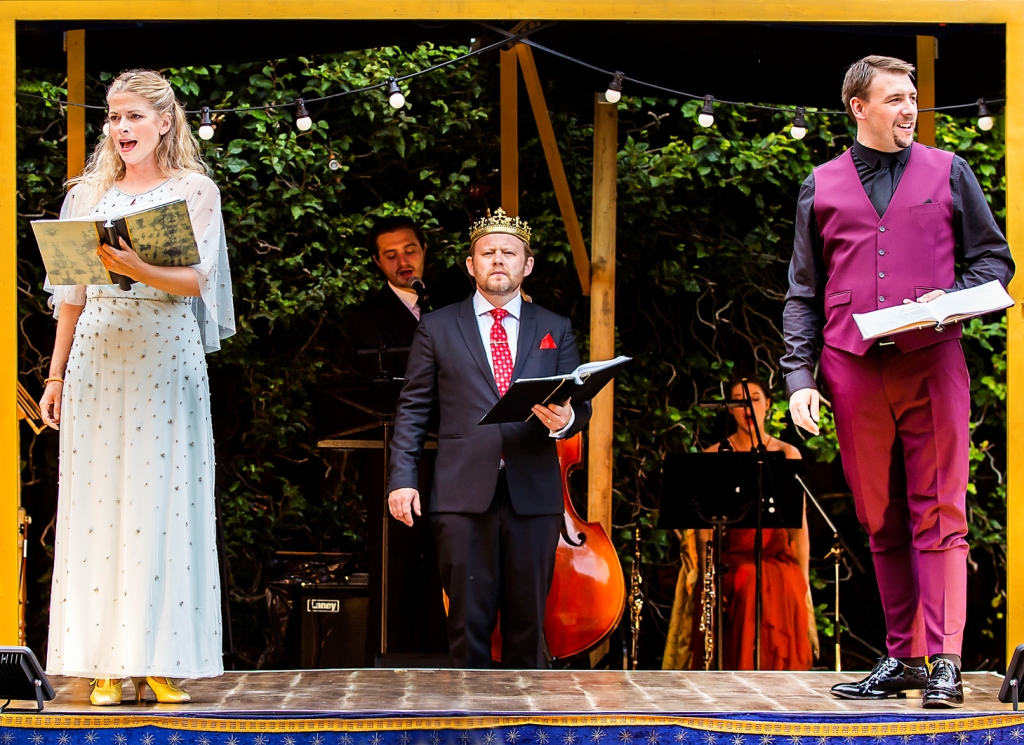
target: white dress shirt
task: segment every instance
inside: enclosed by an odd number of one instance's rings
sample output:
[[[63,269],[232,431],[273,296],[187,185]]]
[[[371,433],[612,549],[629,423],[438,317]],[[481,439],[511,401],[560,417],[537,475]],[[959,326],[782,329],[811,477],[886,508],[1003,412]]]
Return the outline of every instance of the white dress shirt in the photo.
[[[418,321],[421,319],[421,311],[418,305],[418,296],[416,292],[399,288],[394,285],[389,281],[388,285]]]
[[[474,312],[477,318],[479,330],[492,376],[494,372],[494,364],[491,343],[491,330],[496,319],[489,313],[497,307],[492,304],[477,290],[473,297]],[[518,338],[523,299],[521,294],[518,294],[502,307],[509,313],[503,319],[502,324],[506,332],[511,359],[514,368],[517,358]],[[550,432],[551,437],[562,439],[573,424],[575,419],[575,413],[570,406],[570,419],[566,426],[560,430]]]

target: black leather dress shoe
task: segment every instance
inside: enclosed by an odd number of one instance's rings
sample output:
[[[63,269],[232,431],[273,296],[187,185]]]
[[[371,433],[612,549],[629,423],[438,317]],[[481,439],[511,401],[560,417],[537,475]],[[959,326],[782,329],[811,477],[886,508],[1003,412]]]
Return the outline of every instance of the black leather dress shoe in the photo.
[[[964,705],[964,693],[961,674],[951,661],[939,658],[933,662],[923,698],[923,708],[958,708]]]
[[[866,700],[880,699],[895,696],[904,696],[907,689],[924,689],[929,681],[926,668],[907,666],[898,659],[890,657],[881,657],[867,677],[857,682],[838,684],[831,688],[831,693],[839,698]]]

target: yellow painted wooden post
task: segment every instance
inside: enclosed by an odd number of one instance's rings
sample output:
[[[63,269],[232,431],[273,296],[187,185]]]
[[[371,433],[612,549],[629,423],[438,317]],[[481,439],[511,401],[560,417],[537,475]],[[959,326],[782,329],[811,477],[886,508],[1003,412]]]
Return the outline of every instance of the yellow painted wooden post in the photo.
[[[501,206],[508,215],[517,217],[519,192],[518,177],[518,109],[517,103],[518,83],[518,67],[515,49],[500,51],[500,131],[501,153],[500,159],[501,181]]]
[[[590,360],[609,359],[615,355],[615,292],[618,124],[618,105],[605,102],[603,92],[595,95],[592,215]],[[610,537],[612,528],[613,486],[614,380],[592,400],[593,410],[588,432],[588,520],[601,523]],[[607,640],[590,653],[591,666],[596,666],[608,653],[610,645]]]
[[[0,395],[0,519],[0,645],[18,644],[19,575],[18,520],[20,480],[20,455],[18,447],[18,422],[16,406],[17,362],[16,274],[17,227],[16,218],[16,99],[15,20],[3,17],[0,21],[0,391],[8,391],[7,395]]]
[[[935,106],[935,74],[936,38],[932,36],[917,36],[917,70],[918,104],[919,108],[931,108]],[[918,117],[917,128],[917,140],[922,144],[932,146],[936,145],[935,112],[921,112]]]
[[[584,296],[590,294],[590,263],[562,161],[553,129],[532,51],[527,45],[519,44],[516,48],[531,106],[538,129],[542,146],[579,278]]]
[[[85,104],[85,30],[70,30],[65,33],[65,48],[67,59],[67,99],[69,103]],[[69,179],[78,175],[84,169],[86,154],[85,108],[78,106],[69,106],[67,110],[67,174]]]
[[[610,359],[615,355],[616,191],[617,180],[618,105],[605,102],[603,93],[597,93],[595,98],[591,264],[591,299],[590,360]],[[593,399],[593,412],[589,427],[588,470],[588,521],[601,521],[610,536],[612,515],[614,382]]]
[[[1007,556],[1007,663],[1016,645],[1024,643],[1024,564],[1021,553],[1024,549],[1024,303],[1024,270],[1021,266],[1024,247],[1024,68],[1024,21],[1019,20],[1006,25],[1006,105],[1003,115],[1005,126],[1007,193],[1007,238],[1018,263],[1018,272],[1010,287],[1010,292],[1017,304],[1008,311],[1008,327],[1007,344],[1008,368],[1007,379],[1008,391]]]

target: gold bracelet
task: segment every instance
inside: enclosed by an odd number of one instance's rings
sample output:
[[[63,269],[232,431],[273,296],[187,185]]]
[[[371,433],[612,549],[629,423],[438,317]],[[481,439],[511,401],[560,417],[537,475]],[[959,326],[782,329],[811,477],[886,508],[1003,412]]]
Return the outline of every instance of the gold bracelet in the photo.
[[[64,385],[64,379],[57,377],[47,377],[44,381],[44,386],[52,382],[58,382]]]

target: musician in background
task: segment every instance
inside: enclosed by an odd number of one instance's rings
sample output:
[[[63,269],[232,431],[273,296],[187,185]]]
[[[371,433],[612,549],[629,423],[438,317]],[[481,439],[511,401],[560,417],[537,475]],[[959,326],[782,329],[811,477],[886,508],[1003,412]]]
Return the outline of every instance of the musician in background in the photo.
[[[761,670],[809,670],[819,648],[816,625],[809,587],[809,567],[810,545],[805,512],[801,529],[763,529]],[[754,559],[755,529],[733,529],[726,530],[722,562],[730,568],[724,577],[724,627],[721,635],[725,669],[754,669],[756,570]],[[684,564],[677,585],[665,655],[666,665],[671,660],[699,668],[702,656],[690,642],[698,625],[702,603],[693,594],[704,569],[705,545],[712,537],[712,530],[680,531]],[[755,416],[754,421],[745,407],[730,408],[730,412],[735,421],[735,432],[703,452],[750,452],[756,448],[755,425],[767,450],[784,452],[788,459],[801,459],[797,448],[765,432],[764,423],[771,402],[764,386],[759,380],[747,378]],[[743,400],[744,394],[741,379],[735,379],[725,386],[731,400]],[[697,561],[686,562],[686,558],[695,552]]]
[[[355,354],[357,370],[375,386],[390,387],[397,402],[408,355],[408,349],[422,315],[429,311],[424,275],[426,259],[426,243],[423,229],[407,215],[379,218],[367,236],[368,249],[387,281],[380,290],[370,295],[357,312],[350,333],[355,350],[379,350],[378,354]],[[388,654],[446,654],[447,648],[443,596],[429,527],[420,523],[410,528],[389,520],[388,583]],[[381,612],[382,530],[386,496],[382,451],[365,451],[357,485],[366,502],[369,552],[370,590],[366,660],[372,667],[379,649]],[[424,493],[429,495],[433,472],[433,450],[421,462],[419,480]],[[430,282],[432,289],[444,282]],[[468,279],[464,287],[468,296]]]
[[[387,353],[389,349],[409,347],[422,314],[428,310],[425,286],[423,280],[426,253],[424,233],[420,226],[408,216],[393,216],[378,220],[368,235],[368,247],[375,263],[385,275],[386,283],[379,291],[369,297],[358,310],[352,332],[352,343],[356,350],[379,349],[384,346],[380,355],[364,354],[358,355],[357,364],[359,370],[366,378],[403,377],[408,353],[401,352]]]

